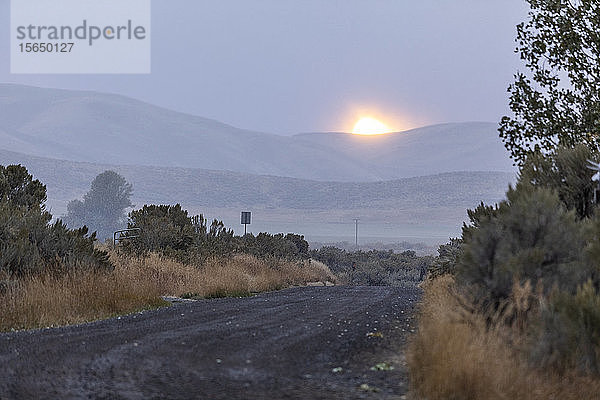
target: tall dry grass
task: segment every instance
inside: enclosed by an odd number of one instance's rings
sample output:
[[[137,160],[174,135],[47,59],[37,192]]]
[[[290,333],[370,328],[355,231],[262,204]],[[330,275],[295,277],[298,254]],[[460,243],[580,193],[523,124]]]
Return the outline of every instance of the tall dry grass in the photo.
[[[600,399],[600,380],[575,375],[567,376],[537,369],[521,357],[518,350],[522,340],[513,332],[507,332],[500,324],[490,327],[482,315],[469,312],[465,306],[468,302],[455,293],[453,278],[444,276],[424,285],[425,294],[420,308],[419,329],[409,345],[407,357],[414,397],[431,400],[444,399],[530,399],[534,400],[563,399]]]
[[[23,279],[8,286],[0,296],[0,331],[28,329],[81,323],[156,307],[168,304],[160,296],[180,296],[186,293],[201,297],[218,297],[232,295],[240,295],[283,288],[294,285],[301,285],[314,281],[335,281],[334,277],[326,266],[317,262],[292,262],[276,260],[264,261],[251,256],[240,255],[220,260],[211,260],[202,268],[184,265],[172,260],[153,254],[145,258],[134,258],[112,253],[111,258],[116,270],[110,272],[79,271],[58,277],[48,276],[39,276]]]

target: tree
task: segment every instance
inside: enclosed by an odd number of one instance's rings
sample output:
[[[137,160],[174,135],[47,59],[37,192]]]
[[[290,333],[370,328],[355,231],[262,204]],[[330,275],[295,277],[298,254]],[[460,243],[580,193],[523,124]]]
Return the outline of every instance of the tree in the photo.
[[[565,207],[570,210],[575,210],[579,218],[591,217],[595,208],[593,201],[597,183],[592,181],[593,171],[588,168],[588,160],[595,160],[599,156],[582,143],[571,148],[559,147],[551,157],[533,153],[528,157],[520,171],[520,181],[530,183],[536,186],[549,188],[557,192]]]
[[[106,171],[96,176],[92,183],[90,191],[84,196],[83,201],[78,200],[74,200],[69,203],[67,207],[67,214],[64,218],[65,222],[72,228],[84,225],[89,227],[91,231],[96,231],[99,239],[105,239],[111,237],[115,230],[125,227],[127,218],[125,210],[132,205],[130,198],[132,194],[132,185],[127,182],[121,175],[113,171]]]
[[[551,153],[559,146],[573,147],[576,143],[583,143],[597,150],[600,142],[600,3],[590,0],[527,0],[531,8],[528,21],[517,25],[517,51],[530,73],[517,72],[515,81],[509,88],[511,109],[515,116],[502,118],[499,129],[501,137],[515,162],[521,167],[530,153]]]
[[[456,238],[451,238],[449,242],[438,247],[438,257],[435,258],[429,269],[429,278],[434,279],[446,274],[455,274],[457,262],[462,253],[462,239]],[[471,212],[473,211],[469,210],[467,211]]]
[[[33,180],[33,178],[28,172],[26,168],[20,165],[9,165],[5,167],[0,164],[0,201],[6,201],[17,206],[23,206],[27,208],[37,207],[41,207],[46,200],[46,187],[38,180]]]

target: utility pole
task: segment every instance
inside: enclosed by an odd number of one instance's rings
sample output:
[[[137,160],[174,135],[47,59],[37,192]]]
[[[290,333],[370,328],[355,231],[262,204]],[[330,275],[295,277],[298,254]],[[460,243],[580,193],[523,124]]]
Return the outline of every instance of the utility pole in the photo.
[[[355,226],[355,246],[358,251],[358,226],[359,220],[357,217],[355,220],[354,218]]]

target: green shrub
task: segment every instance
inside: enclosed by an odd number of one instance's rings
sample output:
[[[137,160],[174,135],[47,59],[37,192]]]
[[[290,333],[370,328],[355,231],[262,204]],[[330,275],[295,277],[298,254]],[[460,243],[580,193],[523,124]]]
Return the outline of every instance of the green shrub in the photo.
[[[242,237],[235,237],[232,230],[226,228],[222,221],[215,219],[208,227],[205,218],[201,215],[190,218],[187,211],[178,204],[173,206],[169,205],[146,205],[141,209],[130,212],[129,228],[141,228],[141,233],[139,238],[130,241],[123,247],[128,251],[140,254],[155,251],[176,259],[184,263],[201,265],[210,257],[224,257],[236,253],[250,254],[261,258],[298,259],[308,259],[308,244],[303,236],[294,234],[276,234],[260,233],[256,236],[249,234]]]
[[[199,248],[201,253],[205,254],[209,257],[213,257],[215,256],[220,257],[229,256],[235,252],[238,245],[232,229],[227,229],[222,221],[214,219],[211,224],[206,235],[200,236]]]
[[[581,282],[580,278],[585,267],[582,258],[582,250],[585,244],[583,230],[574,212],[566,210],[555,192],[548,189],[535,187],[529,184],[518,183],[516,189],[510,188],[507,194],[507,199],[494,208],[480,206],[469,214],[472,224],[463,228],[463,253],[459,258],[457,269],[457,281],[473,289],[476,297],[488,304],[498,304],[510,297],[515,280],[521,284],[529,280],[535,287],[539,281],[548,292],[554,285],[563,290],[573,292]]]
[[[438,251],[438,256],[434,259],[430,268],[428,278],[434,279],[443,275],[448,274],[454,275],[456,272],[456,268],[459,258],[462,254],[462,239],[453,238],[446,244],[439,246]]]
[[[267,258],[298,259],[306,259],[310,256],[308,250],[309,246],[303,235],[289,234],[272,234],[261,232],[256,236],[248,234],[240,238],[238,251],[250,254],[262,258],[269,257]]]
[[[452,273],[465,293],[477,302],[475,310],[483,314],[491,327],[495,323],[508,324],[531,340],[529,346],[523,348],[533,364],[552,371],[565,372],[577,371],[595,374],[600,373],[600,215],[593,203],[595,184],[591,179],[593,172],[587,168],[588,159],[596,159],[596,152],[582,146],[572,148],[559,148],[555,153],[546,155],[534,154],[529,157],[521,169],[519,181],[515,188],[509,188],[505,200],[494,206],[481,205],[467,212],[471,223],[463,225],[462,238],[442,247],[432,269],[432,274]]]
[[[420,257],[413,251],[407,251],[400,253],[396,253],[391,250],[385,251],[378,250],[349,252],[335,247],[327,246],[320,249],[311,251],[309,256],[324,263],[336,274],[347,277],[347,281],[357,284],[380,286],[399,286],[414,285],[421,281],[434,258],[429,256]]]
[[[33,178],[28,172],[26,168],[20,165],[10,165],[5,167],[0,165],[0,201],[11,204],[15,206],[28,208],[42,207],[47,198],[46,193],[46,188],[42,183],[37,180],[33,180]]]
[[[95,235],[89,235],[86,227],[71,231],[59,220],[50,225],[52,215],[45,211],[43,204],[46,198],[45,187],[38,181],[33,179],[22,166],[9,166],[5,168],[0,165],[0,271],[12,277],[19,277],[44,272],[59,273],[77,268],[112,269],[107,253],[94,248]]]
[[[182,209],[180,205],[145,205],[142,209],[132,211],[129,215],[130,221],[128,225],[129,228],[141,228],[140,237],[129,242],[132,249],[139,253],[170,250],[173,251],[186,251],[193,245],[197,238],[197,234],[206,234],[206,225],[203,217],[199,217],[199,221],[202,221],[201,232],[196,232],[187,211]]]
[[[584,258],[587,269],[581,272],[585,275],[579,279],[584,282],[587,278],[591,279],[597,287],[600,287],[600,213],[597,212],[591,219],[584,224],[584,228],[586,240],[586,245],[584,253]]]

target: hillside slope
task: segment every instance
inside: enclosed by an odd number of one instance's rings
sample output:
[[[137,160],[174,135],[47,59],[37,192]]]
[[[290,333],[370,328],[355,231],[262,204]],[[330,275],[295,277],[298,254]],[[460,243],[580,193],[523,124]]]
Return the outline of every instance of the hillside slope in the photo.
[[[313,181],[291,178],[245,174],[232,172],[165,167],[121,166],[48,159],[0,150],[0,165],[19,163],[26,166],[33,175],[47,185],[50,200],[64,202],[80,197],[89,190],[90,183],[96,175],[108,169],[118,172],[134,185],[134,203],[182,203],[196,207],[250,207],[322,210],[372,208],[388,209],[392,208],[449,206],[454,207],[470,207],[481,201],[492,202],[502,198],[509,182],[513,181],[514,174],[499,172],[456,172],[388,181],[358,183]]]
[[[447,124],[380,136],[360,137],[344,133],[306,134],[290,137],[239,129],[213,120],[171,111],[122,96],[100,93],[38,88],[0,83],[0,149],[42,157],[107,164],[130,165],[151,165],[219,170],[327,181],[345,181],[350,182],[387,180],[457,171],[512,171],[512,166],[498,137],[495,124],[485,123]]]
[[[370,164],[373,172],[383,179],[394,179],[401,177],[421,176],[436,173],[456,171],[513,171],[512,164],[498,136],[496,124],[481,122],[466,122],[435,125],[387,135],[370,136],[350,135],[342,133],[317,133],[296,135],[295,140],[304,143],[310,143],[320,148],[328,148],[330,151],[340,153],[348,157],[357,157]]]

